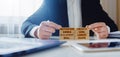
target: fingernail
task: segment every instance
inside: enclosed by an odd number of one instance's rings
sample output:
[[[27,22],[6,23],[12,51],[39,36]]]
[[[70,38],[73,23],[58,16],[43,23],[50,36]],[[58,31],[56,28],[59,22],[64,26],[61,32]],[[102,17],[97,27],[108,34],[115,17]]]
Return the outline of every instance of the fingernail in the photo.
[[[99,30],[96,28],[94,28],[94,30]]]

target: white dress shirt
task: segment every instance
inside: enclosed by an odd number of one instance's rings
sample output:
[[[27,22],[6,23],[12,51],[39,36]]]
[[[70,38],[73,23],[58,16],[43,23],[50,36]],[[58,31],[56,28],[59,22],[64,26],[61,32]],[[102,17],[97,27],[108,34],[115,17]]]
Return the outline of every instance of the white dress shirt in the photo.
[[[81,7],[81,0],[67,0],[67,3],[68,13],[69,27],[73,27],[71,28],[75,27],[74,28],[82,27],[82,20]],[[30,32],[30,35],[33,37],[35,37],[34,33],[35,31],[39,26],[34,27]],[[107,27],[110,33],[110,29],[107,25]]]
[[[71,28],[75,27],[74,28],[82,27],[82,23],[81,10],[81,0],[67,0],[68,13],[69,27],[73,27]]]

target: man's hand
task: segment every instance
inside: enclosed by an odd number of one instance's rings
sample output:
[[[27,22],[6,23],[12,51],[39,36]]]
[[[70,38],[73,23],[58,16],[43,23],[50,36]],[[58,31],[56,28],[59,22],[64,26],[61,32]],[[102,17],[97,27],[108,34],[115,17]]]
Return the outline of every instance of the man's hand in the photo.
[[[60,29],[61,27],[61,26],[53,22],[49,21],[43,21],[43,23],[42,21],[39,27],[40,28],[37,28],[36,32],[34,34],[37,38],[44,39],[49,39],[53,32],[54,34],[56,29]]]
[[[98,23],[94,23],[87,26],[88,28],[94,32],[99,39],[106,39],[108,36],[108,32],[109,34],[107,26],[104,22],[96,22]]]

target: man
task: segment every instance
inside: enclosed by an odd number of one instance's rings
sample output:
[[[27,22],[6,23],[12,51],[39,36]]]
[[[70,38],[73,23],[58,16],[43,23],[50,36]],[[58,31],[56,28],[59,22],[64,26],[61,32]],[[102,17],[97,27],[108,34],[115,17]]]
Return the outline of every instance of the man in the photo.
[[[67,0],[44,0],[44,2],[42,6],[43,7],[41,7],[32,15],[23,23],[22,28],[22,32],[25,36],[26,37],[35,37],[43,39],[47,39],[51,36],[53,36],[51,35],[57,36],[59,35],[58,30],[63,27],[69,27],[68,16]],[[116,25],[106,13],[102,8],[100,4],[100,0],[81,0],[81,4],[82,20],[82,25],[83,27],[87,27],[93,31],[99,38],[103,38],[102,39],[107,37],[110,29],[110,31],[116,31],[118,30]],[[48,21],[49,20],[51,21]]]

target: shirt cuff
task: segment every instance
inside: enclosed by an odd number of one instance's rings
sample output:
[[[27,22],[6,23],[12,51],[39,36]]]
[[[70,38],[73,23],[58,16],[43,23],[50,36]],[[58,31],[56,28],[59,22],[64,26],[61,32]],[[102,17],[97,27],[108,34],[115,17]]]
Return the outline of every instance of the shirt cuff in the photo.
[[[108,26],[107,25],[108,33],[110,33],[110,27]]]
[[[34,32],[35,34],[36,29],[40,26],[37,26],[33,27],[33,28],[30,32],[30,36],[35,37]]]

